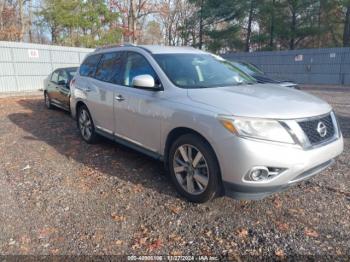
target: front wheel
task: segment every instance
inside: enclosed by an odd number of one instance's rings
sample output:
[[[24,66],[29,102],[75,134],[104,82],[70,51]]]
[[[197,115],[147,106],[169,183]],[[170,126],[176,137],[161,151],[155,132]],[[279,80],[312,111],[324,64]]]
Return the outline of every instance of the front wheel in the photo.
[[[220,187],[220,172],[218,163],[215,154],[209,144],[199,136],[188,134],[189,135],[184,135],[179,138],[171,145],[168,157],[168,170],[174,184],[179,193],[192,202],[201,203],[207,202],[215,197],[219,191]]]
[[[81,137],[82,135],[83,140],[90,144],[96,142],[97,138],[97,133],[96,135],[94,124],[90,114],[86,106],[80,106],[78,110],[77,124],[80,131]]]

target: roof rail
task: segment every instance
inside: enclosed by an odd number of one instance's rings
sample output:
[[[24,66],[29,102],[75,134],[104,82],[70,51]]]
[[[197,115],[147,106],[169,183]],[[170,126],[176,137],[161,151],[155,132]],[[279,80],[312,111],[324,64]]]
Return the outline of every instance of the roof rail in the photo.
[[[96,48],[95,51],[98,51],[110,48],[122,47],[133,46],[137,46],[136,44],[130,43],[126,43],[122,44],[113,44],[102,46]]]

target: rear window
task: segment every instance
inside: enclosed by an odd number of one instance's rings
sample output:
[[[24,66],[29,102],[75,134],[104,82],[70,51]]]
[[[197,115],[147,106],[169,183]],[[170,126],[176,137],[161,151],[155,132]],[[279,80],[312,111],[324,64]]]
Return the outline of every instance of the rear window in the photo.
[[[93,55],[88,57],[87,57],[81,66],[79,72],[80,75],[83,76],[93,77],[101,57],[101,55]]]

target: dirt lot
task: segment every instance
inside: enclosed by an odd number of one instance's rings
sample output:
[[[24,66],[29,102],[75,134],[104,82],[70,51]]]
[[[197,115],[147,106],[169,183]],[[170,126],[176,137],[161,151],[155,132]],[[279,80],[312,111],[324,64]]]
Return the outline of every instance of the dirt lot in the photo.
[[[50,111],[45,109],[41,97],[9,98],[0,98],[0,254],[26,254],[45,255],[49,254],[82,255],[130,254],[215,255],[237,259],[250,255],[286,256],[316,254],[321,259],[336,257],[347,259],[350,255],[350,92],[318,91],[312,92],[328,101],[335,107],[340,120],[345,141],[345,151],[337,160],[336,164],[315,178],[281,194],[270,197],[262,201],[237,201],[226,197],[217,199],[210,203],[199,205],[188,203],[178,196],[162,168],[162,164],[129,149],[105,140],[96,145],[88,145],[81,141],[74,122],[67,113],[57,110]]]

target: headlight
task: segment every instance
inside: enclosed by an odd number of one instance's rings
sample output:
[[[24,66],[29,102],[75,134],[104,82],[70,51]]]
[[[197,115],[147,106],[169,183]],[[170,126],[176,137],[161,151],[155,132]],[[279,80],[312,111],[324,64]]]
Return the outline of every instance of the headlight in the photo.
[[[235,134],[242,137],[252,138],[257,139],[278,142],[292,144],[296,144],[288,132],[278,121],[274,120],[265,119],[247,118],[239,117],[223,116],[219,116],[219,120],[226,129]]]

